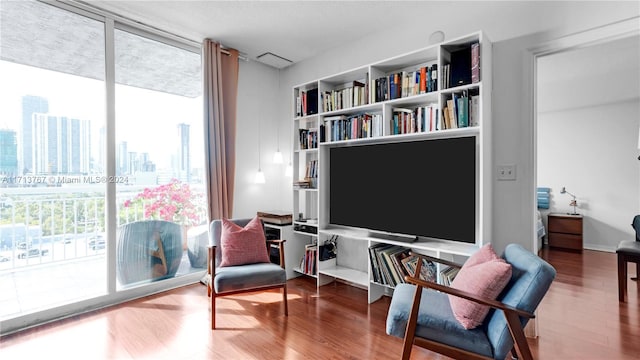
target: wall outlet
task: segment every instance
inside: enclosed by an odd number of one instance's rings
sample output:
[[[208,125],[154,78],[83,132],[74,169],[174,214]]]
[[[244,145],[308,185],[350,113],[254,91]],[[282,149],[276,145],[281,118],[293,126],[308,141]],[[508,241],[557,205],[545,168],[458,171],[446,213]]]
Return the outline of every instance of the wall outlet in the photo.
[[[497,179],[500,180],[516,180],[516,165],[501,165],[497,166]]]

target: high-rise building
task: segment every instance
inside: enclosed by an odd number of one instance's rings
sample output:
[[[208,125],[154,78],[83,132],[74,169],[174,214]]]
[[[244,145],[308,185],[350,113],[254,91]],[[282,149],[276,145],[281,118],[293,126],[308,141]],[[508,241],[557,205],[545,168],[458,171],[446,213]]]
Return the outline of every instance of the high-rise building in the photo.
[[[36,96],[28,95],[22,97],[22,117],[21,136],[22,140],[19,144],[20,151],[19,166],[19,172],[22,173],[33,172],[33,145],[34,147],[32,129],[33,113],[47,113],[49,110],[47,99]]]
[[[190,182],[191,178],[190,155],[190,140],[189,136],[190,132],[190,125],[182,123],[177,125],[179,138],[176,168],[176,175],[179,179],[183,181]]]
[[[128,162],[129,158],[128,159],[127,142],[123,141],[118,144],[116,155],[116,175],[120,176],[129,174],[128,173],[129,166]]]
[[[32,135],[32,172],[36,174],[85,174],[90,172],[90,124],[89,120],[71,119],[67,117],[48,114],[34,113],[32,117],[31,131]]]
[[[0,175],[5,176],[14,176],[18,174],[17,140],[16,131],[9,129],[0,129]]]

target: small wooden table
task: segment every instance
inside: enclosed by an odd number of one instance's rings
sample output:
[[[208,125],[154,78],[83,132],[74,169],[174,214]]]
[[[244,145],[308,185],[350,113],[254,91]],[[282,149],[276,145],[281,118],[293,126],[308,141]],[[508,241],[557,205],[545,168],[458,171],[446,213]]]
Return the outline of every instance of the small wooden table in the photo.
[[[550,213],[548,216],[548,243],[550,247],[554,247],[572,250],[582,251],[583,247],[583,215],[574,215],[562,213]]]

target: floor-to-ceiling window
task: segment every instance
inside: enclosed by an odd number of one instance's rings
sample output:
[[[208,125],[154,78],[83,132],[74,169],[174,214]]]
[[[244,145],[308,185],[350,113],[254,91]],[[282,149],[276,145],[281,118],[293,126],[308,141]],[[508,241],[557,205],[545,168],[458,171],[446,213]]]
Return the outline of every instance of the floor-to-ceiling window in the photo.
[[[206,244],[198,243],[198,228],[206,230],[206,214],[203,164],[204,156],[202,121],[201,70],[200,53],[158,39],[136,34],[134,29],[115,29],[115,72],[116,174],[118,199],[117,270],[118,286],[122,288],[192,272],[202,271]],[[189,233],[193,239],[189,245]],[[154,253],[149,259],[149,251]]]
[[[197,47],[141,30],[113,19],[109,14],[33,1],[3,2],[0,7],[0,324],[3,332],[72,313],[75,306],[82,311],[161,289],[179,285],[181,278],[194,278],[204,270],[198,256],[205,219],[204,206],[201,111],[200,54]],[[173,232],[163,229],[144,233],[124,227],[133,224],[149,224],[153,219],[172,224]],[[109,204],[115,204],[115,216],[107,216]],[[115,183],[115,192],[107,191],[111,183]],[[109,96],[109,87],[115,88],[115,96]]]

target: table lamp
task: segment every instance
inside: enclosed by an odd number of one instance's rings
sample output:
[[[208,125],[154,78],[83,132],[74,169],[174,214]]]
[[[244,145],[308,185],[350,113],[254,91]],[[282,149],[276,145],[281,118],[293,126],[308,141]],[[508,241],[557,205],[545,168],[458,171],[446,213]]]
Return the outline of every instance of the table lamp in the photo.
[[[572,206],[573,206],[573,213],[569,213],[569,215],[579,215],[576,210],[577,206],[576,196],[567,191],[565,187],[562,187],[561,191],[559,192],[562,194],[568,194],[573,197],[569,205]]]

